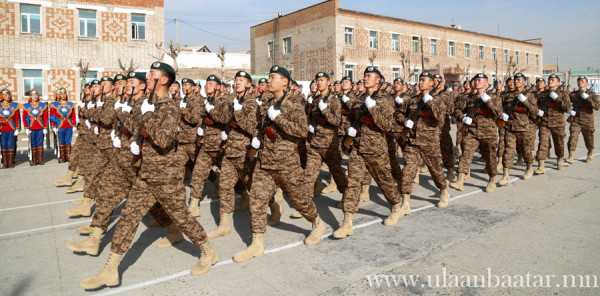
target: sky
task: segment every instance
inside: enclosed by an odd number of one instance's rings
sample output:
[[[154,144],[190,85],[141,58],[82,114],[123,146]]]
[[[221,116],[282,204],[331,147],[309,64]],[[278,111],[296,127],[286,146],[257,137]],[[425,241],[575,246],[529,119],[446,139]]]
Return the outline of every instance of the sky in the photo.
[[[478,0],[454,1],[432,0],[428,1],[380,0],[359,1],[355,0],[341,0],[341,7],[349,9],[408,19],[447,26],[454,23],[466,30],[492,34],[497,34],[499,29],[500,35],[517,39],[543,38],[544,46],[544,64],[555,64],[557,58],[561,70],[571,69],[600,68],[600,0],[520,0]],[[272,18],[279,12],[283,14],[323,1],[319,0],[281,0],[277,1],[257,0],[165,0],[165,37],[166,41],[178,39],[180,44],[193,46],[206,45],[214,51],[223,45],[227,51],[248,51],[250,47],[249,39],[251,26]],[[177,31],[174,21],[175,17],[179,20]]]

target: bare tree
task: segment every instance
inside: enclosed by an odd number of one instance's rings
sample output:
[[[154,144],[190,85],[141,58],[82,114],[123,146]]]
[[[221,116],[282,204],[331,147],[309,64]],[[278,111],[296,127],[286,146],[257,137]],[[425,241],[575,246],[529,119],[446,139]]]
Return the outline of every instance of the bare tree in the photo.
[[[129,65],[127,65],[123,64],[122,60],[119,58],[118,60],[119,66],[124,74],[135,71],[135,70],[137,67],[134,63],[133,59],[130,59]]]
[[[221,62],[221,76],[223,79],[224,75],[225,60],[226,54],[226,50],[223,45],[219,48],[219,53],[218,51],[217,56]]]
[[[376,60],[377,55],[375,51],[371,52],[371,53],[368,58],[371,66],[375,65],[374,64],[375,58]]]

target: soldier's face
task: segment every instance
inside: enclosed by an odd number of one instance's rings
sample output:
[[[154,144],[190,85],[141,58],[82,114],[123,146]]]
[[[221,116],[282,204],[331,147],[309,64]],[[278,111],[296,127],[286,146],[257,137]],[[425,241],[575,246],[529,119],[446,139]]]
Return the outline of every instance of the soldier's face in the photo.
[[[341,84],[341,87],[343,91],[347,91],[352,89],[353,87],[353,86],[350,80],[343,80]]]
[[[39,96],[37,92],[38,91],[33,90],[35,91],[31,91],[31,99],[34,101],[39,101]]]
[[[381,78],[378,74],[374,73],[366,73],[364,76],[364,87],[368,89],[376,87],[380,82]]]
[[[105,94],[112,92],[113,88],[113,84],[109,81],[105,81],[101,83],[101,85],[102,89]]]
[[[236,93],[241,93],[245,91],[246,89],[250,87],[250,83],[247,78],[241,77],[236,77],[234,83]]]
[[[578,79],[577,83],[580,90],[581,89],[587,89],[588,87],[588,81],[585,79]]]
[[[507,86],[509,90],[514,90],[515,86],[514,80],[510,80],[507,82]]]
[[[286,88],[289,82],[287,78],[279,74],[275,73],[271,73],[269,76],[269,89],[271,92],[275,92],[283,90]]]
[[[341,92],[342,88],[341,84],[340,83],[336,83],[338,84],[335,84],[335,91],[337,92]]]
[[[116,91],[118,95],[122,95],[123,94],[125,89],[124,88],[126,85],[126,81],[120,80],[122,81],[118,81],[116,85]]]
[[[267,88],[267,84],[266,82],[262,82],[258,84],[257,90],[260,92],[264,92]]]
[[[365,86],[364,82],[362,82],[358,84],[358,88],[357,86],[359,92],[364,92],[365,90]]]
[[[100,85],[96,85],[98,84],[92,86],[92,91],[94,95],[99,95],[101,90],[101,89]]]
[[[543,89],[545,86],[545,82],[543,81],[537,81],[536,83],[536,87],[539,89]]]
[[[174,83],[174,84],[171,85],[169,89],[170,94],[175,95],[179,93],[180,89],[179,85]]]
[[[489,85],[488,79],[484,78],[477,78],[475,81],[476,88],[479,90],[486,89],[490,86]]]
[[[525,80],[522,78],[518,78],[514,80],[515,86],[516,88],[520,89],[524,87],[525,85]]]
[[[217,82],[213,81],[207,81],[205,86],[205,90],[208,95],[210,95],[214,94],[216,90],[219,85]]]
[[[549,87],[554,88],[558,87],[559,85],[560,87],[560,80],[556,78],[550,78],[548,81],[548,83]]]
[[[192,93],[193,85],[190,83],[184,83],[183,85],[183,89],[184,93],[189,94],[191,91]]]
[[[317,87],[318,90],[322,92],[326,90],[329,87],[330,83],[329,79],[325,77],[321,77],[319,78],[318,78],[316,83]]]
[[[418,87],[419,85],[419,90],[424,91],[430,90],[433,88],[434,82],[431,78],[427,77],[420,77]]]

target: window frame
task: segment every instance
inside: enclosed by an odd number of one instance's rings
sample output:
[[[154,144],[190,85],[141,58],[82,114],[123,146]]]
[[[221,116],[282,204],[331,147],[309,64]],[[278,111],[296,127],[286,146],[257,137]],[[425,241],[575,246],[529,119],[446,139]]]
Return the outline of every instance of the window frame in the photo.
[[[282,49],[282,54],[285,56],[293,53],[293,41],[291,36],[287,36],[281,39],[283,44]],[[287,43],[289,40],[289,49]]]
[[[400,39],[401,34],[393,32],[391,32],[390,39],[390,46],[392,51],[396,51],[397,52],[401,50],[401,37]],[[395,40],[394,37],[397,37]]]
[[[26,92],[32,89],[33,87],[35,90],[35,83],[38,79],[40,81],[38,81],[40,85],[40,89],[36,89],[40,95],[41,96],[45,95],[44,94],[44,84],[43,69],[32,69],[28,68],[26,69],[22,69],[22,75],[23,91],[22,95],[25,96]],[[27,71],[39,71],[39,77],[37,76],[27,76]]]
[[[479,60],[485,60],[485,45],[478,45],[479,53]]]
[[[378,49],[378,36],[379,32],[375,30],[368,30],[369,34],[369,48],[372,49]],[[372,33],[375,33],[375,36],[372,36]],[[375,39],[372,39],[373,38]]]
[[[268,40],[266,44],[267,44],[267,57],[272,58],[274,54],[274,41],[272,40]]]
[[[456,41],[452,40],[448,40],[448,48],[447,53],[448,57],[456,57]]]
[[[352,73],[352,75],[350,75],[353,81],[355,81],[355,76],[356,72],[357,64],[353,63],[345,63],[343,69],[344,77],[349,76],[348,73],[350,70]],[[350,69],[347,68],[352,68]]]
[[[354,27],[346,26],[344,28],[344,45],[348,47],[350,47],[354,46]]]
[[[411,52],[415,53],[421,53],[421,43],[422,41],[421,36],[417,35],[412,35],[411,38]],[[416,42],[416,50],[415,47],[415,40]],[[414,38],[416,37],[417,39]]]
[[[438,47],[438,39],[436,38],[430,38],[430,55],[433,56],[437,56],[439,52]],[[434,47],[435,45],[435,49]]]
[[[147,39],[147,21],[146,14],[140,13],[132,13],[130,14],[131,40],[136,41],[146,41]],[[134,16],[143,16],[144,18],[144,22],[134,21]],[[142,24],[143,30],[144,35],[143,38],[139,38],[139,30],[140,24]]]
[[[78,8],[79,29],[79,33],[78,37],[83,38],[97,38],[98,36],[98,27],[97,10],[89,9]],[[82,11],[92,12],[93,11],[95,15],[93,22],[95,26],[94,32],[94,36],[90,36],[89,31],[89,26],[91,18],[83,17],[82,19],[81,14]],[[83,34],[82,29],[82,21],[86,22],[84,26],[85,30],[85,35]]]
[[[471,47],[471,43],[465,42],[464,45],[463,50],[463,54],[465,59],[471,59],[472,57]]]
[[[20,31],[21,34],[34,34],[32,35],[38,34],[38,35],[42,34],[42,22],[41,5],[32,4],[28,3],[20,3],[19,8]],[[32,32],[31,27],[32,29],[31,22],[32,16],[37,16],[38,18],[38,32]],[[25,6],[32,7],[37,7],[38,11],[38,13],[33,13],[25,12],[23,11]],[[23,17],[25,16],[27,20],[26,25],[27,23],[27,31],[23,31],[23,24],[24,26]]]

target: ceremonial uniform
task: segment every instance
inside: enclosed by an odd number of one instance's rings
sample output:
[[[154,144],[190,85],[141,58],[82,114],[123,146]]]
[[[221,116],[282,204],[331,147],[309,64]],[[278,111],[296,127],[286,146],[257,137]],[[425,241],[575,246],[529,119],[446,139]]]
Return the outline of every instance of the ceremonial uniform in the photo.
[[[29,136],[31,159],[31,165],[38,165],[43,164],[44,141],[47,133],[48,123],[48,104],[44,102],[35,101],[37,102],[30,102],[23,105],[23,119],[25,127],[28,131]]]
[[[71,152],[71,148],[73,135],[73,131],[76,125],[76,111],[75,104],[66,100],[62,100],[57,102],[53,102],[50,107],[50,123],[56,136],[57,141],[59,162],[65,162],[69,161],[69,156]]]
[[[2,159],[2,164],[3,168],[13,168],[15,163],[17,137],[20,127],[20,112],[18,103],[11,101],[9,92],[5,90],[2,94],[6,96],[0,104],[0,147]]]

